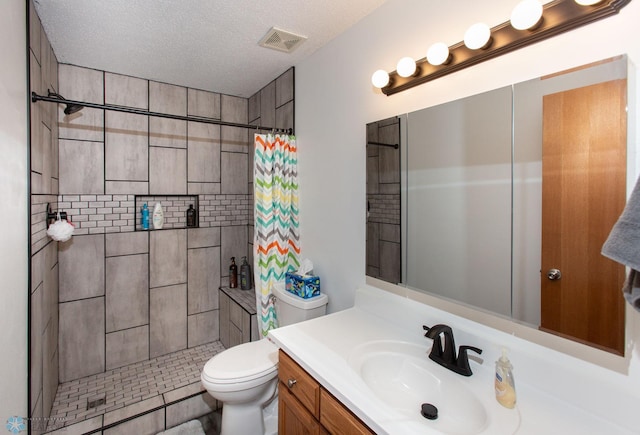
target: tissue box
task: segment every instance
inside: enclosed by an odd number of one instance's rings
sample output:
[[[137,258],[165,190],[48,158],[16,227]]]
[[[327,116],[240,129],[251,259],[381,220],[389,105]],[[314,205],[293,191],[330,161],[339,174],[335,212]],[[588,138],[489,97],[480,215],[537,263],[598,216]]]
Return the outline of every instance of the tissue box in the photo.
[[[311,275],[304,276],[293,273],[287,272],[285,278],[286,290],[302,298],[309,298],[320,295],[320,277]]]

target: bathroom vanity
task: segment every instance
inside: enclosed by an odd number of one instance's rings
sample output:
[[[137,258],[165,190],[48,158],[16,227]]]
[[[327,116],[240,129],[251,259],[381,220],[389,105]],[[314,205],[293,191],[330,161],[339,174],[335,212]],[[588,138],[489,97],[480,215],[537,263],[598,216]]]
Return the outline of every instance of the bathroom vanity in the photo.
[[[279,388],[278,419],[279,425],[278,430],[280,434],[316,434],[327,433],[373,434],[373,432],[301,367],[284,352],[279,350]]]
[[[271,331],[268,337],[280,347],[279,378],[280,404],[280,433],[336,433],[337,426],[342,434],[346,425],[353,425],[353,433],[402,434],[433,434],[454,433],[499,435],[504,434],[575,433],[588,434],[633,434],[632,410],[638,402],[638,393],[624,386],[624,376],[604,370],[595,376],[591,364],[534,344],[513,336],[407,298],[369,286],[357,290],[355,306],[346,310]],[[471,345],[483,350],[482,355],[470,357],[471,377],[460,376],[428,359],[433,340],[425,338],[422,325],[432,326],[443,322],[452,327],[457,345]],[[502,407],[494,398],[494,364],[504,347],[508,348],[516,380],[517,402],[515,410]],[[421,415],[421,403],[432,403],[438,410],[438,418],[430,421]]]

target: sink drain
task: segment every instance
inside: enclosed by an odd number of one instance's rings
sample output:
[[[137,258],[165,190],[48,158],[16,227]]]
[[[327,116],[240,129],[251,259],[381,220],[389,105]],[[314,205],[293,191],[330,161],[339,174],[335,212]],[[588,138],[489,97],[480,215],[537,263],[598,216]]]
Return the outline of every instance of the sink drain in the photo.
[[[421,415],[426,418],[430,420],[434,420],[438,418],[438,408],[433,405],[429,403],[425,403],[421,405]]]

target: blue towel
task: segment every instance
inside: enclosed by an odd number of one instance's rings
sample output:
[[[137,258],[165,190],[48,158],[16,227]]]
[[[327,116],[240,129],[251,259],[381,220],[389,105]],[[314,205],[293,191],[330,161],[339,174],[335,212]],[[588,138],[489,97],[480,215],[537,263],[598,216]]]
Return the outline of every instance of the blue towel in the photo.
[[[632,269],[625,282],[622,290],[625,298],[636,310],[640,311],[640,267],[640,178],[636,184],[626,205],[621,215],[611,231],[602,248],[602,254],[607,257]]]

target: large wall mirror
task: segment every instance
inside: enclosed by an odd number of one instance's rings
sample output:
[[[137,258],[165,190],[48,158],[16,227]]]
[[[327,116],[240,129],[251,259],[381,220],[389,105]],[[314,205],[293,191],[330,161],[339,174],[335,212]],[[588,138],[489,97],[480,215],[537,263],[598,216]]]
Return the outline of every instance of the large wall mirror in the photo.
[[[625,306],[621,291],[625,275],[624,267],[600,255],[602,245],[621,212],[635,179],[634,153],[628,153],[627,113],[629,64],[625,55],[368,124],[367,136],[367,275],[471,306],[621,356],[625,350]]]

